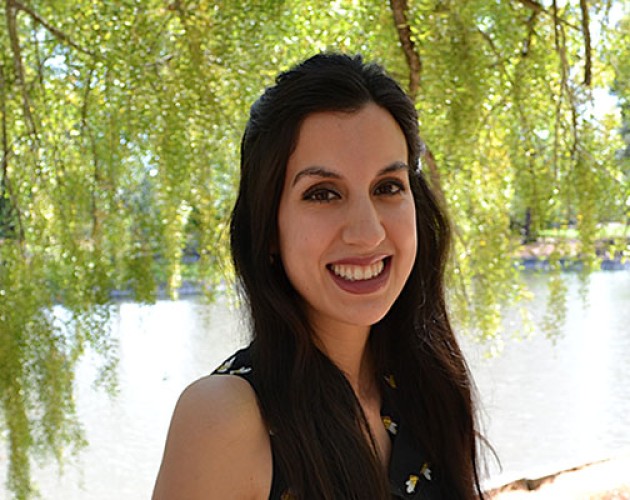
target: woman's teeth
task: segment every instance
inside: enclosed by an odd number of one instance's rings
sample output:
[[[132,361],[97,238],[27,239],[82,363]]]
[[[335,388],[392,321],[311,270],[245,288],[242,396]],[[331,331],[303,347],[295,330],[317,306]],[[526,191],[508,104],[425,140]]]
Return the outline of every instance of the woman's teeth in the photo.
[[[335,275],[347,280],[351,281],[368,280],[376,277],[384,270],[384,261],[381,260],[373,264],[367,266],[349,265],[344,265],[332,264],[331,268]]]

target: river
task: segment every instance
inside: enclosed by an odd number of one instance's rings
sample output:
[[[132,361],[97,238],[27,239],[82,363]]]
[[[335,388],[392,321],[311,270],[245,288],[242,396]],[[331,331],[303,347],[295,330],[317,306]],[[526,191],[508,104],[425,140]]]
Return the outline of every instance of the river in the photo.
[[[555,344],[538,332],[528,339],[507,340],[501,356],[487,358],[487,349],[465,338],[462,342],[480,393],[485,433],[501,460],[502,470],[489,457],[490,485],[526,475],[535,475],[630,451],[630,286],[630,272],[596,272],[591,278],[586,308],[579,295],[579,282],[575,275],[566,275],[569,285],[567,322]],[[120,392],[114,399],[91,386],[97,372],[93,360],[88,355],[81,364],[77,376],[77,406],[90,444],[79,456],[68,459],[62,474],[55,464],[33,464],[33,475],[44,500],[96,500],[149,498],[160,461],[171,413],[179,393],[191,381],[209,372],[234,350],[247,342],[237,312],[223,300],[209,306],[196,298],[177,301],[161,301],[149,306],[125,302],[118,304],[112,320],[113,333],[119,341],[120,366],[119,370]],[[543,289],[545,276],[535,275],[528,278],[533,289]],[[4,447],[0,452],[0,471],[6,474],[7,451]],[[535,314],[542,309],[540,302],[535,301],[529,306]],[[9,497],[4,487],[0,485],[0,498]]]

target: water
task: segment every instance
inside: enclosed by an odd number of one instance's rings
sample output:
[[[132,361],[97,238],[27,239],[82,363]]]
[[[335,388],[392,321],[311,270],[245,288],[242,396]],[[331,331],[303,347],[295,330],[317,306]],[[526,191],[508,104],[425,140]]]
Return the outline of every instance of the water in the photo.
[[[568,275],[569,291],[567,321],[555,345],[539,333],[528,340],[508,342],[501,356],[487,360],[479,348],[466,344],[467,354],[481,395],[488,436],[503,463],[503,473],[492,467],[493,484],[525,476],[535,477],[590,461],[630,452],[630,371],[627,366],[630,353],[630,272],[597,273],[592,276],[585,307],[579,295],[579,283],[576,275]],[[539,301],[532,305],[533,313],[540,315],[544,307]],[[533,288],[544,287],[540,277],[531,283]]]
[[[482,398],[487,435],[501,458],[503,472],[492,466],[491,482],[545,472],[630,450],[630,370],[626,367],[630,354],[630,272],[593,274],[588,295],[589,308],[585,309],[578,295],[578,279],[569,275],[569,312],[563,334],[555,346],[539,334],[528,340],[507,342],[502,356],[490,359],[484,356],[485,348],[463,341]],[[162,301],[153,306],[120,303],[113,325],[115,335],[120,339],[120,392],[115,400],[91,387],[96,373],[91,359],[85,359],[78,372],[77,403],[91,445],[78,457],[67,462],[62,476],[56,465],[34,463],[33,474],[44,500],[96,500],[149,498],[158,469],[171,414],[179,393],[191,381],[208,373],[238,347],[247,344],[237,313],[223,303],[206,305],[194,300]],[[6,471],[6,448],[0,450],[0,471]],[[0,498],[8,497],[6,490],[0,486]],[[539,278],[533,278],[532,287],[540,287]],[[532,307],[536,314],[542,307],[536,302]]]

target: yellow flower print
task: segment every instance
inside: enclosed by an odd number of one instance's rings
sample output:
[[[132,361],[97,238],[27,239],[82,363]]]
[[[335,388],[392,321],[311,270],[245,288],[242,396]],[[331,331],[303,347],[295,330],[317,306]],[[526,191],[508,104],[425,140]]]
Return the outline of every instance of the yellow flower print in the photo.
[[[223,364],[215,371],[220,374],[225,373],[230,369],[234,362],[236,358],[235,356],[228,360],[223,363]]]
[[[387,375],[385,378],[385,380],[391,388],[395,389],[397,387],[396,384],[395,379],[393,375]]]
[[[397,433],[397,423],[392,420],[391,417],[387,416],[383,416],[382,419],[384,425],[387,431],[389,431],[391,434],[396,435]]]
[[[415,492],[417,485],[421,477],[411,474],[405,484],[406,486],[406,493],[410,494]],[[420,471],[420,475],[424,477],[426,480],[431,481],[431,469],[426,461],[422,466]]]
[[[420,472],[426,479],[430,481],[431,479],[431,469],[429,468],[429,464],[425,462],[422,467]]]
[[[419,477],[415,475],[410,475],[408,479],[405,484],[406,484],[406,493],[410,494],[415,492],[416,486],[419,480]]]
[[[252,368],[250,367],[240,367],[240,368],[235,370],[231,370],[229,373],[232,375],[246,374],[252,371]]]

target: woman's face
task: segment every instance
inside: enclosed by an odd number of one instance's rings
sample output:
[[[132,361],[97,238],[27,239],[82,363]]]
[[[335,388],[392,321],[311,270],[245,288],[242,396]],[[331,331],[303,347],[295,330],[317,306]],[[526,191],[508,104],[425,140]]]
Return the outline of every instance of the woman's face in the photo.
[[[407,145],[402,131],[389,112],[374,104],[369,104],[355,112],[320,112],[307,116],[300,129],[295,150],[289,159],[278,212],[279,252],[289,280],[306,303],[308,315],[316,331],[334,329],[343,326],[369,326],[383,318],[399,295],[411,271],[417,250],[415,208],[409,182],[409,169],[407,163]]]

